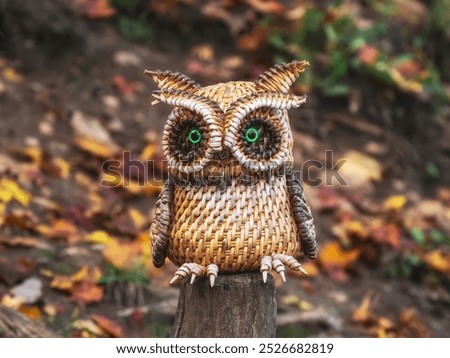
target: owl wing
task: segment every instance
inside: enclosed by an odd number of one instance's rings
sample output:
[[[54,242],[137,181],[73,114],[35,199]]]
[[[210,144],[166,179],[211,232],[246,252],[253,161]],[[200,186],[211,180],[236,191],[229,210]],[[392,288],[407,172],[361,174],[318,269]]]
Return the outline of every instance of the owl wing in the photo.
[[[316,235],[315,228],[311,211],[306,199],[303,187],[301,185],[299,179],[297,179],[293,171],[289,171],[286,175],[288,189],[290,198],[291,206],[298,232],[298,238],[301,244],[301,250],[308,258],[313,259],[317,257],[318,251],[316,240]]]
[[[169,245],[173,214],[173,187],[168,179],[159,195],[155,208],[155,216],[150,228],[150,239],[151,243],[153,264],[157,267],[161,267],[164,263],[167,256]]]

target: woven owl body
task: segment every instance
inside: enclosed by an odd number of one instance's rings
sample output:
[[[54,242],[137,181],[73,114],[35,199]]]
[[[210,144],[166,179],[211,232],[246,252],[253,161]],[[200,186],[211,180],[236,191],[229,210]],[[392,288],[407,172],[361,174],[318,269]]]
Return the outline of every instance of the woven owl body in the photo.
[[[287,93],[291,85],[308,64],[304,61],[295,61],[288,64],[275,66],[264,73],[254,82],[228,82],[206,87],[202,87],[184,75],[167,71],[147,71],[161,90],[154,92],[155,103],[164,102],[174,107],[166,122],[163,134],[163,150],[169,166],[169,178],[160,194],[150,232],[154,266],[163,266],[166,256],[179,267],[172,281],[187,276],[209,276],[212,286],[218,273],[261,270],[264,281],[272,268],[284,277],[284,264],[303,273],[303,269],[295,257],[302,252],[309,258],[317,257],[317,249],[313,220],[300,183],[293,173],[292,137],[287,110],[305,103],[306,96],[297,96]]]
[[[300,244],[297,238],[297,230],[287,194],[286,178],[277,178],[272,182],[262,179],[257,181],[254,185],[245,185],[237,184],[235,179],[228,187],[194,187],[188,186],[175,188],[174,216],[169,247],[169,259],[179,266],[186,262],[193,262],[206,266],[212,263],[218,265],[220,272],[237,272],[258,270],[262,257],[276,253],[291,255],[298,253]]]

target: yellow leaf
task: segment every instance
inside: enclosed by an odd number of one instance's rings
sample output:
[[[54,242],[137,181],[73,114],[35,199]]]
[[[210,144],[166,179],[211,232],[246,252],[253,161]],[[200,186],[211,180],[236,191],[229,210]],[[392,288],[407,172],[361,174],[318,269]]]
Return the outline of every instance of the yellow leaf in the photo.
[[[384,201],[383,206],[384,209],[387,210],[397,211],[403,208],[407,201],[406,197],[403,195],[396,195],[388,198]]]
[[[311,310],[314,306],[309,302],[307,301],[302,299],[295,295],[287,295],[282,298],[282,302],[287,305],[294,306],[298,307],[300,310],[307,311]]]
[[[426,254],[425,258],[425,262],[433,269],[442,273],[450,273],[450,256],[445,254],[440,250],[435,250]]]
[[[62,158],[58,157],[56,157],[52,159],[52,163],[55,167],[57,169],[58,173],[57,173],[60,178],[66,179],[69,177],[70,173],[70,165],[67,161]]]
[[[108,233],[102,230],[97,230],[85,236],[86,241],[98,244],[108,244],[115,239],[111,237]]]
[[[140,160],[144,161],[151,160],[153,157],[155,150],[155,146],[152,144],[148,144],[143,150],[141,154],[140,155]]]
[[[129,213],[130,217],[131,217],[136,228],[141,229],[145,224],[146,223],[146,219],[144,215],[140,213],[137,209],[133,208],[130,208]]]
[[[339,267],[346,268],[350,266],[354,262],[357,260],[360,254],[360,250],[355,249],[343,251],[338,241],[334,241],[327,244],[319,251],[319,259],[322,265],[329,267]]]
[[[117,268],[122,269],[126,267],[134,256],[137,256],[138,253],[134,245],[130,244],[125,244],[121,243],[116,240],[113,240],[108,244],[103,253],[104,258],[114,266]]]
[[[1,302],[1,304],[7,307],[17,310],[24,302],[23,298],[19,297],[14,297],[9,294],[7,294],[3,296],[0,302]]]
[[[107,145],[107,144],[96,141],[91,138],[81,136],[76,138],[75,139],[75,145],[82,150],[102,159],[110,159],[114,157],[116,153],[116,149],[111,146]]]
[[[354,311],[352,317],[353,321],[366,324],[375,321],[376,317],[374,315],[372,311],[375,301],[378,297],[375,292],[371,292],[366,294],[361,303]]]
[[[356,220],[349,220],[344,223],[344,227],[346,231],[347,232],[360,238],[364,238],[368,235],[365,228],[361,222]]]
[[[22,75],[18,73],[15,69],[7,67],[3,71],[3,77],[7,80],[14,83],[19,83],[23,82],[24,79]]]
[[[20,186],[15,182],[6,178],[0,179],[0,199],[3,203],[7,203],[13,199],[17,200],[20,203],[24,206],[27,207],[29,204],[31,196],[28,192],[20,188]]]
[[[42,163],[43,155],[42,149],[38,147],[26,147],[25,149],[24,147],[23,153],[26,157],[30,159],[35,163],[39,165]]]
[[[80,330],[85,330],[97,336],[102,336],[103,334],[103,330],[91,320],[78,320],[74,322],[73,321],[72,328]]]

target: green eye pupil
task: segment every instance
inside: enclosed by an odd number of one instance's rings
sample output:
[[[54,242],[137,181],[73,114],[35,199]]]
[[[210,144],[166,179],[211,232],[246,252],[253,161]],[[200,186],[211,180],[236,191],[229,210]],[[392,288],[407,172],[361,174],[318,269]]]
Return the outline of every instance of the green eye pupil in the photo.
[[[202,133],[197,129],[191,129],[188,134],[188,140],[193,144],[198,144],[202,139]]]
[[[259,137],[259,133],[257,129],[253,127],[251,127],[247,129],[245,135],[246,141],[249,143],[253,143],[257,141]]]

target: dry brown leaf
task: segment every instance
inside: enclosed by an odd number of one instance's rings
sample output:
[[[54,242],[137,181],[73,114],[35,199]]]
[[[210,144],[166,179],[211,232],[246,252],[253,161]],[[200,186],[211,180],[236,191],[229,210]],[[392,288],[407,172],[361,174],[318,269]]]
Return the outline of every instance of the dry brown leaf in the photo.
[[[71,221],[64,219],[58,219],[53,222],[53,223],[48,236],[52,238],[63,239],[69,239],[74,236],[78,233],[77,228]]]
[[[438,249],[430,252],[425,255],[425,262],[433,269],[442,273],[446,274],[450,273],[450,255],[446,254],[440,250]]]
[[[120,338],[123,337],[123,332],[122,328],[119,324],[108,318],[104,316],[97,314],[92,314],[91,316],[93,320],[100,328],[111,336],[116,338]]]
[[[313,305],[310,302],[306,301],[295,295],[288,295],[283,297],[282,298],[282,302],[287,305],[294,306],[298,308],[303,311],[309,311],[313,309]]]
[[[267,43],[268,31],[266,28],[261,26],[255,28],[250,32],[243,35],[238,39],[238,46],[241,50],[246,51],[254,51],[260,48],[262,44]]]
[[[58,157],[53,157],[55,158],[52,158],[51,162],[53,169],[52,171],[55,176],[63,179],[67,179],[70,175],[70,169],[71,169],[70,165],[67,161],[62,158]]]
[[[324,245],[319,252],[319,260],[321,264],[325,267],[334,267],[347,268],[351,266],[358,258],[361,252],[357,249],[346,250],[342,250],[342,249],[338,241],[334,241]]]
[[[428,338],[432,336],[430,330],[420,317],[416,310],[412,308],[405,308],[400,314],[398,318],[398,322],[397,337],[410,338]]]
[[[7,67],[3,69],[3,78],[8,81],[14,83],[21,83],[25,80],[24,79],[23,75],[19,74],[15,69],[8,67]]]
[[[213,61],[215,56],[214,51],[214,49],[210,44],[204,43],[193,47],[191,51],[192,55],[203,61],[209,62]]]

